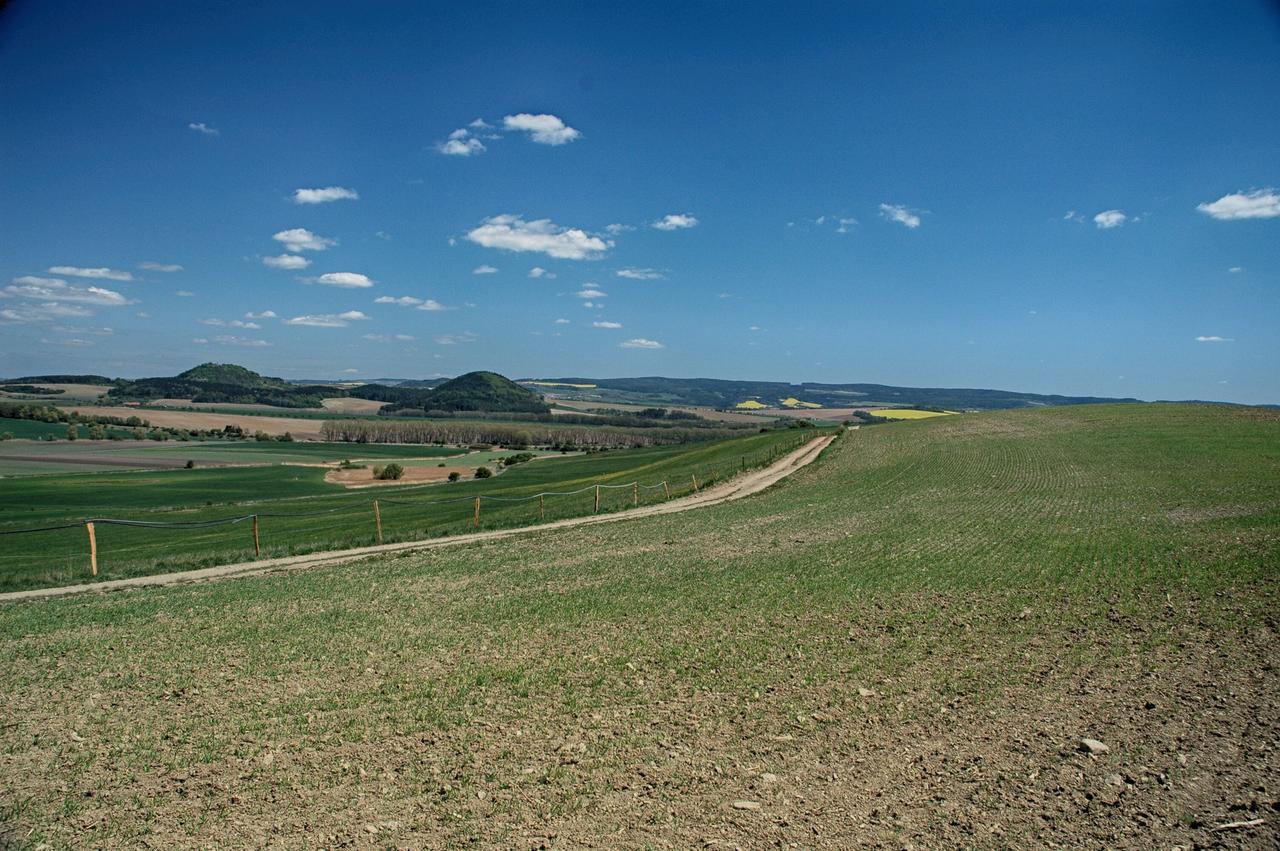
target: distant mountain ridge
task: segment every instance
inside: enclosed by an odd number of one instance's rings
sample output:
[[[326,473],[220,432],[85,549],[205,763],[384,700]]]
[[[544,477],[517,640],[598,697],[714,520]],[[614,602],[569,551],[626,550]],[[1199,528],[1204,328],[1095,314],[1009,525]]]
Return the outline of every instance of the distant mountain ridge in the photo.
[[[776,407],[788,398],[830,407],[843,408],[877,404],[944,408],[950,410],[991,409],[1141,401],[1134,398],[1123,398],[1027,393],[986,389],[950,388],[919,388],[867,383],[833,384],[809,382],[796,383],[698,378],[683,379],[652,376],[633,378],[596,379],[579,377],[532,379],[526,380],[560,397],[606,401],[629,401],[644,404],[671,404],[726,408],[752,400]]]

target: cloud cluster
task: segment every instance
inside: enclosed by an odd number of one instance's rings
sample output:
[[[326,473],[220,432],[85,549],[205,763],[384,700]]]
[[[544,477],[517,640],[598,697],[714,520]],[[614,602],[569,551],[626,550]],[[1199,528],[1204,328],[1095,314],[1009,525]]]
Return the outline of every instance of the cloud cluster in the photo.
[[[210,136],[220,136],[220,131],[213,127],[203,122],[192,122],[187,125],[189,129],[197,132],[203,135]]]
[[[499,270],[495,267],[486,264],[474,268],[472,274],[475,275],[488,275],[497,273]]]
[[[336,314],[309,314],[297,316],[283,321],[286,325],[329,328],[347,327],[351,321],[361,321],[371,318],[359,310],[351,310]]]
[[[262,258],[263,264],[271,268],[287,270],[296,270],[305,268],[312,264],[310,260],[300,255],[294,254],[284,254],[276,256],[268,256]]]
[[[699,220],[694,216],[690,214],[668,214],[651,223],[651,227],[664,231],[669,231],[693,228],[699,224]]]
[[[1234,339],[1215,335],[1202,335],[1196,337],[1194,341],[1205,343],[1221,343],[1234,342]]]
[[[304,228],[293,228],[278,232],[273,235],[272,239],[281,243],[287,251],[296,253],[304,251],[323,251],[338,244],[336,240],[319,236]]]
[[[605,329],[619,329],[623,327],[622,323],[611,321],[602,320],[600,321],[595,321],[591,324],[594,328]]]
[[[664,277],[663,273],[657,270],[649,268],[626,267],[616,271],[615,275],[619,277],[636,280],[650,280],[661,279]]]
[[[153,271],[169,273],[174,273],[182,271],[184,267],[178,264],[168,264],[151,261],[145,261],[139,264],[139,268],[149,271]]]
[[[359,200],[359,194],[354,190],[343,187],[332,186],[323,188],[300,188],[295,190],[292,201],[296,204],[318,204],[331,202],[339,200]]]
[[[916,229],[923,223],[918,213],[903,205],[882,203],[879,206],[880,215],[888,220],[899,223],[910,229]]]
[[[392,304],[404,307],[414,307],[420,310],[435,312],[449,310],[447,306],[433,299],[422,299],[411,296],[394,297],[390,296],[382,296],[374,300],[376,304]]]
[[[375,282],[364,274],[351,272],[334,272],[323,274],[313,280],[316,284],[345,288],[371,288]]]
[[[68,266],[53,266],[47,270],[49,274],[118,281],[132,281],[133,277],[130,272],[111,269],[106,267],[91,268]]]
[[[518,214],[504,214],[485,219],[482,224],[466,234],[468,240],[481,246],[516,252],[539,252],[558,259],[584,260],[601,256],[612,244],[581,229],[564,227],[555,224],[548,219],[526,221]]]
[[[581,137],[581,132],[567,125],[556,115],[520,113],[520,114],[504,116],[503,126],[507,131],[528,132],[532,141],[541,144],[556,146],[571,142]]]
[[[1102,229],[1111,229],[1124,225],[1128,219],[1127,215],[1123,211],[1116,209],[1113,209],[1100,212],[1092,218],[1097,228]]]
[[[438,335],[433,338],[436,343],[440,345],[452,345],[473,343],[478,339],[477,335],[469,331],[465,331],[460,333]]]
[[[252,321],[236,320],[225,320],[214,318],[196,320],[201,324],[214,327],[224,327],[251,330],[260,330],[262,326],[257,323]]]
[[[11,284],[3,288],[2,296],[50,302],[66,302],[107,307],[128,305],[136,302],[113,290],[95,286],[84,287],[70,284],[61,279],[30,276],[22,276],[13,279]]]
[[[631,349],[661,349],[665,346],[660,342],[644,338],[635,338],[619,343],[619,347]]]
[[[1243,191],[1225,195],[1213,202],[1200,204],[1196,207],[1199,211],[1219,220],[1233,220],[1271,218],[1280,217],[1280,192],[1274,189],[1267,188],[1247,192]]]

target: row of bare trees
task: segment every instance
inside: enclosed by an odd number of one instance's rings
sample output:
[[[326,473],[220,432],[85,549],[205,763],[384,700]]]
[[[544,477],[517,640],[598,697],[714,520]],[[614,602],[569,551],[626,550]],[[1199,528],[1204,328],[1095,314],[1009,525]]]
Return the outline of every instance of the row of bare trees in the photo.
[[[653,428],[631,429],[619,427],[570,427],[428,420],[389,420],[326,420],[321,428],[322,439],[333,442],[442,444],[466,445],[475,444],[497,444],[507,446],[548,446],[556,448],[627,448],[676,444],[725,438],[741,435],[741,430],[705,428]]]

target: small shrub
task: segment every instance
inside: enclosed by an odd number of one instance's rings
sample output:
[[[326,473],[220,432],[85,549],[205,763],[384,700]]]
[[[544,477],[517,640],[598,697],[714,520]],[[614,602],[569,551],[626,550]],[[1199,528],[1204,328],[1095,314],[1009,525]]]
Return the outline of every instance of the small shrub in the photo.
[[[484,466],[480,466],[475,471],[474,477],[478,479],[483,479],[491,477],[493,475],[493,471]]]
[[[404,477],[405,471],[402,465],[395,463],[390,463],[384,466],[374,468],[374,477],[380,480],[398,480]]]
[[[194,469],[195,466],[194,461],[189,459],[185,464],[185,469]]]
[[[448,476],[448,481],[452,482],[456,482],[460,480],[460,475],[458,471],[451,471]]]

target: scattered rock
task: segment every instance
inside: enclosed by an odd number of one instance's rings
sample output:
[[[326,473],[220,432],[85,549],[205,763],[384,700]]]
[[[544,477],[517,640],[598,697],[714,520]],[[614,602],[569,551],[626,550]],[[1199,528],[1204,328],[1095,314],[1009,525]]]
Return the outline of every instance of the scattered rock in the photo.
[[[1106,776],[1105,781],[1108,785],[1118,787],[1123,786],[1125,782],[1123,777],[1117,773],[1113,773]]]
[[[742,810],[755,811],[761,809],[761,805],[759,802],[747,800],[737,800],[732,803],[733,809]]]
[[[862,687],[858,687],[857,691],[860,697],[867,698],[874,697],[878,693],[874,690]]]
[[[778,782],[780,778],[775,774],[766,772],[760,775],[762,781],[766,783],[773,783]]]
[[[1083,738],[1080,743],[1079,749],[1092,755],[1099,755],[1108,753],[1110,750],[1109,746],[1096,739],[1090,738]]]

